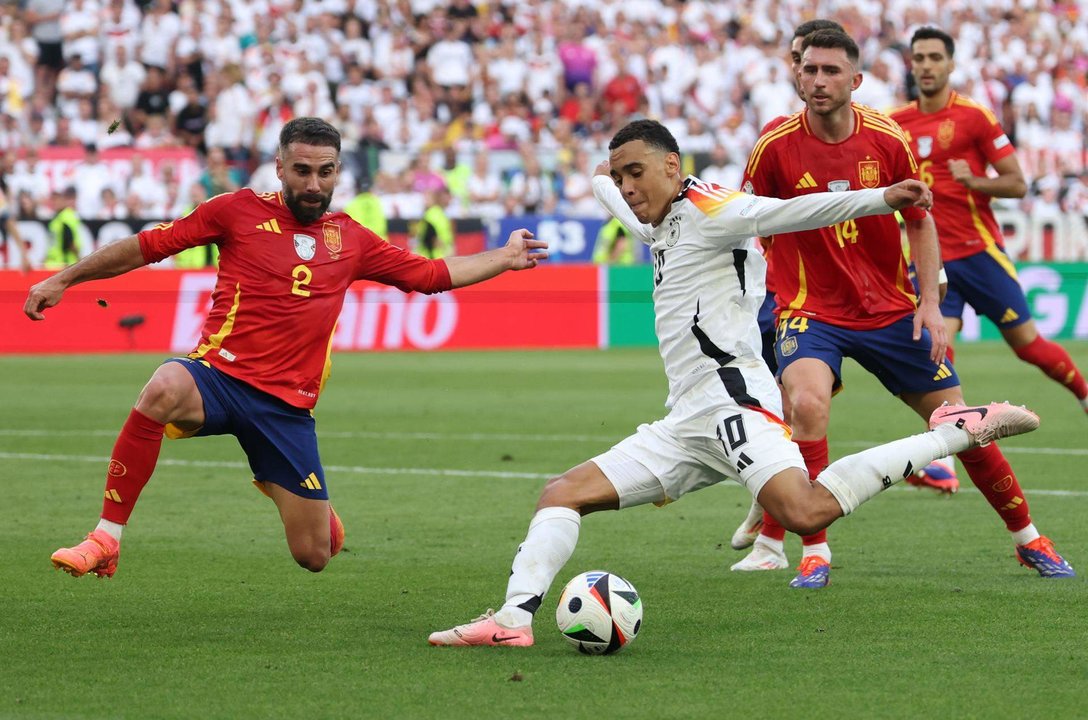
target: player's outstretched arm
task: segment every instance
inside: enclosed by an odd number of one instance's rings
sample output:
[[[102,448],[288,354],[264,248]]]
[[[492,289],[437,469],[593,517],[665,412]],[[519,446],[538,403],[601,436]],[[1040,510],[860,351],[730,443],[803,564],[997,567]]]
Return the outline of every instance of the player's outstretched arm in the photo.
[[[926,184],[918,180],[908,179],[899,182],[886,188],[884,192],[884,201],[894,209],[898,210],[909,207],[928,209],[932,208],[932,192]]]
[[[931,216],[927,214],[919,219],[906,219],[905,224],[911,257],[915,266],[919,290],[919,303],[915,313],[913,339],[917,341],[921,338],[921,331],[923,327],[929,331],[932,339],[931,360],[938,365],[944,360],[947,348],[948,339],[946,327],[940,309],[939,275],[940,271],[940,252],[935,224]]]
[[[494,277],[508,270],[516,271],[533,268],[548,257],[547,242],[534,239],[532,233],[525,229],[518,229],[511,233],[505,246],[473,255],[462,257],[455,256],[445,259],[449,272],[453,288],[468,286]]]
[[[107,278],[122,274],[146,264],[136,235],[132,235],[102,247],[76,263],[62,270],[31,287],[23,311],[31,320],[44,320],[43,310],[58,304],[67,288],[86,281]]]

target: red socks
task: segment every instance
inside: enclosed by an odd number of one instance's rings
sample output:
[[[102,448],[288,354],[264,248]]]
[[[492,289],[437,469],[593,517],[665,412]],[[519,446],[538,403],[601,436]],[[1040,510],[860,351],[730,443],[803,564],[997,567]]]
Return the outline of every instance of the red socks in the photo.
[[[1019,531],[1031,523],[1028,504],[1009,464],[997,446],[992,444],[987,446],[970,449],[957,455],[975,485],[1002,519],[1010,532]]]
[[[1036,339],[1026,345],[1013,349],[1021,360],[1039,367],[1047,376],[1063,385],[1081,400],[1088,396],[1088,384],[1065,349],[1059,345],[1039,335]]]
[[[116,441],[108,468],[102,518],[120,524],[126,524],[140,493],[155,469],[163,435],[164,425],[147,417],[133,408]]]
[[[802,440],[795,441],[799,447],[806,464],[810,479],[815,478],[829,463],[829,456],[827,440],[826,436],[817,440],[806,441]],[[772,539],[783,540],[787,531],[768,513],[764,512],[764,523],[761,534]],[[826,528],[814,534],[802,537],[803,545],[824,544],[827,540]]]

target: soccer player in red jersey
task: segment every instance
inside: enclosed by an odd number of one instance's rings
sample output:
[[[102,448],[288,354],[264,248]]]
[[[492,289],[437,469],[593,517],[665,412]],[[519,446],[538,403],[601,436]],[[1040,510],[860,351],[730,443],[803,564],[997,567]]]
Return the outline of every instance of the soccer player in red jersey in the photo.
[[[899,226],[893,218],[872,216],[844,222],[820,230],[774,235],[772,273],[777,296],[779,377],[789,401],[794,434],[812,476],[828,464],[827,433],[831,396],[841,388],[841,358],[852,357],[879,379],[886,388],[925,418],[944,402],[963,403],[959,382],[951,363],[945,361],[946,329],[939,309],[938,288],[939,253],[933,220],[923,211],[913,208],[902,211],[919,284],[917,299],[901,249]],[[857,45],[847,34],[823,29],[804,38],[800,82],[808,107],[759,139],[749,158],[744,188],[759,195],[786,198],[822,191],[837,191],[885,185],[918,175],[914,159],[901,128],[885,116],[850,101],[852,92],[860,83]],[[1020,560],[1047,577],[1070,577],[1074,572],[1031,522],[1025,499],[1010,466],[996,446],[988,445],[959,454],[970,476],[1012,532]],[[824,587],[829,579],[830,553],[826,546],[808,545],[793,587]]]
[[[31,288],[23,310],[33,320],[45,319],[42,311],[59,303],[66,289],[82,282],[115,276],[193,247],[216,243],[221,251],[217,282],[198,346],[187,357],[170,359],[158,368],[143,389],[116,442],[108,468],[101,522],[80,545],[55,551],[52,564],[74,575],[112,576],[116,569],[121,535],[141,491],[154,470],[163,436],[235,434],[249,461],[257,486],[277,504],[291,554],[299,565],[317,573],[342,546],[344,529],[329,504],[312,413],[328,373],[332,334],[350,284],[359,279],[375,280],[408,291],[435,293],[480,282],[506,271],[531,268],[547,257],[546,244],[522,229],[512,232],[505,247],[470,256],[431,261],[390,245],[342,213],[327,213],[340,170],[340,132],[323,120],[305,117],[291,120],[281,131],[277,164],[282,192],[261,194],[245,189],[213,197],[182,218],[110,244]]]
[[[787,530],[769,513],[765,512],[758,503],[753,502],[748,514],[731,538],[731,548],[741,550],[749,547],[762,535],[764,540],[758,553],[750,554],[730,568],[735,571],[753,571],[779,569],[789,566],[782,546]],[[843,27],[835,21],[826,19],[813,19],[796,26],[789,48],[789,54],[795,91],[803,103],[804,97],[799,81],[803,41],[810,33],[827,29],[844,31]],[[775,357],[776,320],[774,312],[775,300],[773,280],[768,270],[766,299],[759,315],[759,323],[763,345],[763,356],[772,372],[777,373],[777,361]],[[824,546],[827,542],[827,529],[802,537],[802,545],[807,546]],[[780,116],[768,122],[761,130],[761,137],[788,120],[791,116]],[[773,263],[772,238],[760,238],[769,268]],[[787,397],[782,397],[786,422],[790,421],[790,410]],[[768,540],[773,542],[774,548],[765,547]]]
[[[1039,335],[1012,263],[1004,251],[1001,232],[990,206],[990,197],[1022,198],[1027,188],[1015,150],[992,112],[952,89],[948,81],[954,69],[954,40],[946,33],[934,27],[922,27],[911,38],[911,71],[919,90],[919,99],[890,114],[906,132],[920,166],[920,177],[933,189],[935,200],[933,212],[950,289],[940,307],[950,339],[961,329],[965,303],[990,319],[1019,358],[1038,367],[1043,373],[1072,392],[1088,412],[1088,384],[1067,352],[1061,346]],[[996,177],[987,176],[988,165],[996,170]]]

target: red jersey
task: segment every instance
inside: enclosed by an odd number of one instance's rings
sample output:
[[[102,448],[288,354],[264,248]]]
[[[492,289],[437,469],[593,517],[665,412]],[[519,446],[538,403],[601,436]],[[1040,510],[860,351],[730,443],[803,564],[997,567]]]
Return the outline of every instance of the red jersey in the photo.
[[[427,259],[388,244],[343,213],[327,213],[314,224],[301,225],[277,192],[258,195],[248,188],[212,198],[181,219],[138,233],[140,247],[146,263],[153,263],[191,247],[216,243],[220,250],[220,264],[210,312],[202,328],[200,343],[189,356],[203,359],[221,371],[300,408],[314,408],[327,371],[332,335],[348,288],[354,280],[369,279],[398,287],[402,291],[439,292],[452,288],[446,263]]]
[[[902,249],[899,226],[893,214],[864,217],[817,230],[774,235],[770,273],[780,319],[800,315],[849,329],[883,328],[915,310],[915,295]],[[846,141],[831,145],[814,136],[802,110],[759,138],[746,165],[744,190],[760,195],[786,199],[805,194],[875,188],[917,177],[917,167],[903,132],[887,117],[865,106],[853,104],[854,132]],[[908,219],[922,219],[926,212],[912,207],[901,212]]]
[[[942,257],[946,262],[986,251],[991,246],[1003,246],[1001,232],[990,206],[990,196],[967,188],[953,179],[947,165],[950,159],[966,160],[975,176],[986,176],[987,165],[1013,154],[1015,150],[993,113],[975,102],[952,91],[946,107],[934,113],[921,113],[917,100],[890,113],[903,128],[920,164],[920,177],[931,187],[934,197],[933,214],[940,241]]]

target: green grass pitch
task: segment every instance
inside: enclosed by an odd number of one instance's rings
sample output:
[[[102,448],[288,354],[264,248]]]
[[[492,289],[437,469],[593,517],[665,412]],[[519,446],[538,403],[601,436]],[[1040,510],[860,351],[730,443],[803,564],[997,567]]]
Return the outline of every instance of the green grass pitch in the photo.
[[[347,528],[346,550],[321,574],[306,573],[291,562],[273,505],[249,486],[248,468],[232,437],[165,442],[159,467],[127,529],[118,573],[113,580],[74,579],[50,568],[49,553],[80,538],[96,522],[109,448],[142,384],[161,360],[160,356],[0,357],[3,583],[0,587],[0,718],[473,718],[646,717],[963,718],[1084,717],[1088,677],[1086,580],[1045,581],[1018,565],[1005,529],[969,482],[955,498],[898,486],[832,527],[833,585],[819,592],[787,589],[792,571],[732,574],[728,537],[747,509],[749,496],[733,484],[708,489],[668,506],[594,515],[584,520],[581,542],[538,615],[534,648],[431,648],[425,636],[500,605],[511,560],[545,478],[602,451],[642,422],[662,416],[665,385],[659,358],[650,349],[598,352],[360,354],[335,356],[333,377],[318,410],[318,427],[333,500]],[[1068,393],[998,345],[960,346],[958,361],[968,400],[1025,402],[1043,417],[1039,432],[1003,443],[1029,497],[1034,519],[1080,571],[1088,571],[1088,487],[1085,483],[1087,419]],[[614,657],[585,657],[572,650],[554,627],[554,600],[565,579],[590,568],[617,572],[637,585],[646,609],[638,641]],[[920,420],[849,362],[845,391],[833,401],[832,457],[922,429]],[[1088,367],[1088,344],[1068,344],[1080,367]],[[799,561],[799,542],[787,540],[790,562]]]

